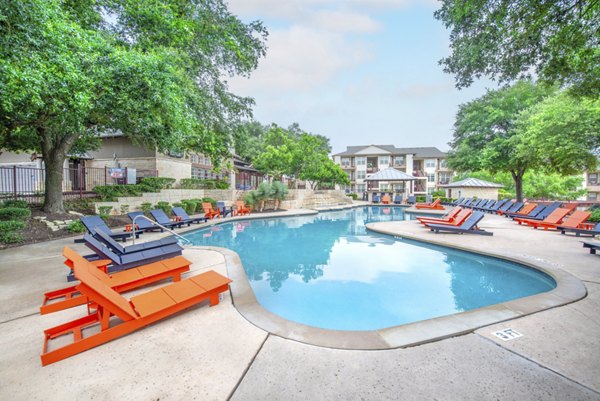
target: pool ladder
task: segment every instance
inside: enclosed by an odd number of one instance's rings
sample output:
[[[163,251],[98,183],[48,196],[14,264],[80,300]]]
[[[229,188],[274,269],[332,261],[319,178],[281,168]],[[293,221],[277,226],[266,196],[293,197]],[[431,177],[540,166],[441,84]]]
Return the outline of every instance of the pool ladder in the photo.
[[[178,234],[172,230],[153,220],[143,215],[137,215],[139,216],[135,216],[132,222],[132,231],[133,233],[132,244],[135,245],[136,231],[136,219],[141,218],[145,219],[150,222],[154,225],[158,226],[174,235],[180,239],[185,242],[186,245],[193,245],[193,243],[188,239]]]

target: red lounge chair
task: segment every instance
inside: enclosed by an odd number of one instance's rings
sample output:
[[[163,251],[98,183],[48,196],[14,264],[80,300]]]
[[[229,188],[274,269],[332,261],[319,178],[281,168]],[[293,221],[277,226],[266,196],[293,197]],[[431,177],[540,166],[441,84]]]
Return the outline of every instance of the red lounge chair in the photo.
[[[171,278],[175,282],[180,281],[182,273],[189,271],[190,262],[182,256],[178,256],[173,258],[159,261],[109,275],[95,264],[98,270],[96,276],[114,290],[119,293],[131,290],[152,283]],[[45,293],[43,303],[39,310],[42,315],[55,312],[77,306],[86,304],[88,300],[77,290],[76,286],[72,286],[65,288]],[[64,264],[73,269],[75,260],[81,257],[79,254],[70,248],[65,247],[63,251],[63,256],[67,259]]]
[[[391,202],[391,197],[388,195],[384,195],[382,198],[382,204],[390,204]]]
[[[561,222],[565,216],[569,213],[568,209],[561,208],[557,208],[549,215],[543,220],[532,220],[525,218],[515,218],[514,220],[518,222],[518,224],[526,224],[535,228],[542,223],[547,224],[557,224]]]
[[[217,209],[216,211],[212,208],[212,204],[208,202],[205,202],[201,204],[205,213],[204,217],[208,219],[212,219],[216,217],[220,216],[220,212]]]
[[[472,210],[468,209],[462,209],[459,214],[458,213],[452,222],[422,222],[425,226],[429,227],[430,224],[442,225],[457,226],[461,225],[473,212]]]
[[[44,331],[45,338],[41,360],[43,366],[59,361],[135,331],[206,300],[213,306],[219,304],[219,294],[228,290],[231,280],[213,271],[209,271],[163,287],[135,296],[128,300],[114,290],[98,277],[98,269],[82,257],[74,257],[74,274],[81,282],[76,288],[96,306],[96,311],[86,316]],[[49,350],[50,341],[72,333],[74,342]],[[99,330],[84,330],[93,326]],[[112,315],[116,318],[111,320]]]
[[[433,202],[431,203],[416,203],[415,206],[418,209],[429,209],[442,210],[445,208],[440,204],[442,199],[438,198]]]
[[[251,209],[245,206],[245,205],[244,201],[236,201],[236,208],[235,215],[247,215],[251,213]]]
[[[527,222],[528,225],[532,226],[536,229],[539,227],[543,227],[545,230],[550,229],[558,229],[559,226],[566,228],[577,228],[585,221],[590,217],[591,213],[583,211],[575,211],[568,217],[561,222],[552,222],[546,221],[553,215],[551,214],[548,218],[543,221]],[[568,213],[570,209],[557,209],[553,214],[558,210],[562,210]]]
[[[447,214],[440,218],[426,217],[417,217],[417,218],[420,222],[424,224],[428,222],[431,223],[452,223],[461,210],[464,210],[460,207],[456,207],[452,209],[447,213]]]

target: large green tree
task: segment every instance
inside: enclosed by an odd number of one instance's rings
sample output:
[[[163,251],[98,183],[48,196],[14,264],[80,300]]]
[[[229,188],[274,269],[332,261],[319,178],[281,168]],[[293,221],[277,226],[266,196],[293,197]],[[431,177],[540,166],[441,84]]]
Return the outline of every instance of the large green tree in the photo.
[[[549,87],[526,81],[521,81],[512,86],[490,91],[480,98],[460,106],[454,127],[454,137],[451,143],[452,149],[449,156],[449,165],[459,171],[475,171],[484,170],[494,173],[505,172],[510,174],[514,182],[515,193],[518,200],[523,200],[523,179],[527,170],[538,169],[568,175],[595,168],[600,142],[598,131],[600,119],[598,100],[583,98],[575,98],[564,92],[557,92]]]
[[[265,51],[264,42],[266,32],[259,22],[245,24],[232,15],[221,0],[188,1],[166,0],[99,0],[86,2],[50,0],[8,1],[0,3],[0,148],[21,151],[37,151],[42,153],[47,173],[44,209],[48,211],[62,211],[62,164],[68,155],[98,146],[97,134],[107,130],[119,130],[139,144],[161,150],[186,148],[203,152],[216,160],[228,154],[232,133],[229,127],[250,113],[251,99],[238,97],[228,91],[223,75],[250,74]]]
[[[596,0],[442,0],[442,7],[435,12],[435,17],[443,22],[451,31],[451,55],[441,61],[445,71],[455,75],[457,87],[467,87],[476,79],[485,76],[505,83],[535,75],[543,82],[571,86],[573,93],[594,97],[600,97],[600,1]]]

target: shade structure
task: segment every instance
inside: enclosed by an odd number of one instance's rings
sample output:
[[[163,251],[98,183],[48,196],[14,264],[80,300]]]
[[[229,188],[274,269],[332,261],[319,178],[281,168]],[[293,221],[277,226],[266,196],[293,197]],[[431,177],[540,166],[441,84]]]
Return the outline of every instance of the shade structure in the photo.
[[[400,171],[392,167],[390,167],[370,175],[365,178],[365,181],[386,181],[390,182],[395,181],[408,181],[417,180],[417,178],[413,176],[406,173]]]
[[[485,181],[480,179],[472,178],[467,178],[460,181],[450,183],[442,186],[448,188],[501,188],[504,186],[501,184]]]

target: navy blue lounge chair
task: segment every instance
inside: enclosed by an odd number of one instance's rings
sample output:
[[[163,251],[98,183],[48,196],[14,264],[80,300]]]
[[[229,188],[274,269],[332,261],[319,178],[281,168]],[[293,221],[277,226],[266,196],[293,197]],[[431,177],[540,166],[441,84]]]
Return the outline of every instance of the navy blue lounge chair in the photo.
[[[509,203],[509,200],[507,199],[501,199],[503,200],[498,200],[497,202],[490,206],[489,206],[483,210],[484,212],[491,213],[496,213],[498,210],[500,208],[507,203]]]
[[[508,201],[506,202],[495,211],[495,213],[504,213],[508,211],[515,203],[511,202],[513,201]]]
[[[507,215],[512,213],[516,213],[523,208],[524,204],[523,202],[517,202],[513,204],[505,211],[502,211],[501,215],[503,215],[507,216]],[[500,209],[499,212],[501,211]]]
[[[482,203],[481,203],[476,207],[473,209],[478,210],[485,211],[488,207],[492,206],[496,201],[492,200],[486,200]]]
[[[525,218],[530,219],[534,218],[540,214],[547,206],[541,205],[537,205],[529,214],[525,215],[520,215],[516,213],[506,213],[506,216],[512,218]]]
[[[593,236],[600,235],[600,222],[599,222],[591,229],[574,228],[568,227],[564,227],[558,226],[557,229],[561,231],[561,234],[572,233],[576,234],[576,237],[589,235],[593,237]]]
[[[449,226],[437,224],[428,224],[429,229],[436,233],[442,232],[446,232],[464,234],[462,233],[471,234],[475,234],[491,236],[494,233],[487,231],[483,230],[476,227],[479,222],[484,218],[484,212],[479,211],[475,211],[459,226]]]
[[[142,232],[159,230],[162,232],[164,231],[161,227],[151,222],[145,218],[139,218],[135,220],[135,224],[137,225],[137,230],[142,231]],[[133,223],[135,217],[140,216],[144,216],[144,212],[131,212],[127,214]]]
[[[98,231],[93,237],[102,242],[116,253],[120,255],[143,251],[155,248],[167,246],[168,245],[177,244],[177,240],[174,236],[170,236],[156,240],[124,246],[121,245],[105,233]]]
[[[380,196],[376,194],[373,194],[372,198],[372,202],[375,203],[380,203]]]
[[[394,198],[393,203],[396,204],[401,204],[403,200],[403,196],[401,195],[395,195]]]
[[[112,238],[124,242],[128,239],[132,237],[132,232],[126,232],[118,233],[114,232],[109,228],[101,217],[94,215],[92,216],[82,216],[80,220],[87,230],[87,231],[93,235],[98,231],[101,231],[107,234]],[[76,239],[75,242],[83,242],[83,239]],[[136,238],[139,238],[139,234],[140,233],[136,232]]]
[[[173,207],[172,210],[175,216],[176,216],[182,219],[180,220],[184,222],[199,223],[205,222],[209,219],[203,216],[197,217],[193,217],[189,216],[185,210],[183,208],[179,207]]]
[[[408,196],[407,201],[408,204],[412,204],[411,205],[416,203],[416,196],[412,195],[410,196]]]
[[[583,243],[583,247],[585,248],[589,248],[590,250],[590,254],[596,254],[596,251],[600,249],[600,242],[584,241],[580,241]]]
[[[174,244],[123,254],[119,254],[114,251],[105,244],[86,232],[84,236],[85,245],[96,253],[93,255],[86,255],[85,258],[91,261],[102,259],[110,260],[111,261],[107,268],[107,273],[111,273],[147,264],[181,255],[183,248],[178,244]],[[68,282],[76,279],[72,271],[67,277]]]
[[[217,204],[216,205],[221,217],[224,218],[228,216],[229,215],[233,216],[233,211],[234,211],[233,207],[229,207],[229,209],[225,204],[225,202],[219,201],[215,203]]]
[[[460,197],[462,198],[457,199],[454,201],[450,203],[450,204],[454,206],[459,206],[463,201],[464,203],[465,198],[464,197]]]
[[[155,209],[150,211],[150,213],[157,223],[165,227],[170,229],[175,228],[179,228],[183,226],[183,224],[188,224],[188,226],[192,223],[190,222],[176,221],[172,221],[165,213],[162,209]]]
[[[561,203],[562,202],[555,202],[550,205],[544,206],[539,206],[534,209],[529,215],[525,216],[520,216],[524,218],[525,218],[529,220],[538,220],[540,221],[545,219],[553,212],[560,207]],[[542,208],[537,214],[533,215],[532,215],[536,210],[536,209],[540,207]]]

